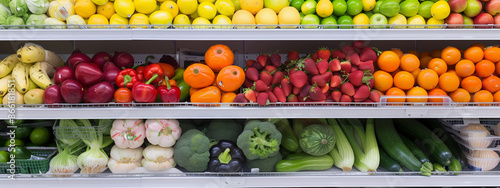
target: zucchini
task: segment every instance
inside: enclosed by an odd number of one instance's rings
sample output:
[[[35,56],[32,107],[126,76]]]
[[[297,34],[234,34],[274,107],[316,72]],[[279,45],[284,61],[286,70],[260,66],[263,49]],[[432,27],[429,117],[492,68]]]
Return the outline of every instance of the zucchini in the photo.
[[[426,153],[415,143],[408,138],[403,135],[400,135],[401,138],[403,142],[414,155],[421,163],[430,162],[430,160]]]
[[[283,148],[291,152],[298,152],[300,151],[299,142],[297,137],[293,131],[288,120],[286,119],[279,119],[275,124],[277,129],[282,134],[281,145]]]
[[[403,172],[400,165],[393,159],[382,149],[383,150],[379,150],[380,154],[380,164],[379,162],[380,167],[390,172]]]
[[[412,171],[419,171],[422,166],[422,164],[413,154],[403,142],[395,128],[393,123],[391,119],[375,119],[375,126],[376,126],[375,130],[377,139],[379,143],[382,147],[387,153],[387,154],[406,168]]]
[[[397,128],[402,132],[407,135],[419,141],[430,154],[431,158],[441,165],[446,166],[450,165],[451,161],[453,157],[449,149],[439,137],[434,134],[431,130],[418,121],[414,119],[395,119],[394,121],[398,124]]]
[[[458,159],[458,161],[463,166],[459,169],[467,165],[467,160],[460,147],[458,144],[452,137],[444,128],[442,124],[436,119],[429,119],[425,121],[426,123],[425,125],[441,139],[449,149],[454,157]]]
[[[275,167],[277,172],[294,172],[306,170],[327,170],[333,167],[333,158],[328,155],[324,155],[322,156],[305,156],[291,159],[287,159],[279,161],[276,165]]]

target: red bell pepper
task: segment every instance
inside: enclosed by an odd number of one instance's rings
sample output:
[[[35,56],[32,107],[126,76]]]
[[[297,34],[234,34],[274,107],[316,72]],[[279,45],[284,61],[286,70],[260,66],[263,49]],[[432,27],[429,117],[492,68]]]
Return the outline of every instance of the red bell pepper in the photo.
[[[132,90],[132,95],[135,102],[146,103],[152,103],[156,100],[157,96],[157,92],[156,88],[152,85],[150,83],[157,78],[158,78],[158,74],[154,74],[146,83],[136,82],[133,87]]]
[[[135,83],[136,82],[141,82],[141,81],[137,75],[136,71],[130,68],[128,68],[119,72],[117,76],[115,78],[115,82],[117,86],[121,88],[124,87],[131,89]]]
[[[176,86],[172,86],[169,84],[169,80],[167,76],[165,76],[166,83],[166,87],[165,85],[162,85],[157,88],[157,90],[160,96],[162,102],[167,103],[175,102],[179,102],[180,98],[181,92],[180,88]]]
[[[145,80],[148,80],[153,77],[153,75],[157,74],[159,76],[151,82],[153,83],[151,84],[157,84],[161,81],[164,76],[164,72],[162,68],[159,64],[155,63],[156,64],[151,64],[145,67],[144,72],[144,76]]]
[[[139,79],[139,80],[143,81],[144,79],[144,72],[145,66],[139,66],[134,70],[136,70],[137,76]]]

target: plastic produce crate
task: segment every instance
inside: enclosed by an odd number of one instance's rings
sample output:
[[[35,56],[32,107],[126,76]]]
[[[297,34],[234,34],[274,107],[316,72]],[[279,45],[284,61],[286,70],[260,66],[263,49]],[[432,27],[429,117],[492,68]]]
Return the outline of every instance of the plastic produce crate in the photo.
[[[49,169],[50,160],[57,154],[57,148],[53,147],[26,147],[34,156],[43,157],[44,159],[37,160],[21,159],[15,159],[15,174],[45,174]],[[6,163],[0,163],[0,174],[10,174],[10,171],[7,170],[10,169],[10,164]],[[5,150],[6,152],[6,147]]]
[[[53,127],[54,135],[56,139],[79,139],[79,132],[83,132],[85,135],[89,135],[84,133],[94,132],[97,134],[109,135],[109,133],[113,121],[111,120],[108,122],[100,126],[98,126],[98,121],[100,120],[90,120],[91,124],[96,126],[86,127],[79,127],[77,131],[75,128],[65,127],[59,127],[59,121],[55,122]],[[96,138],[87,138],[90,139],[98,139]]]

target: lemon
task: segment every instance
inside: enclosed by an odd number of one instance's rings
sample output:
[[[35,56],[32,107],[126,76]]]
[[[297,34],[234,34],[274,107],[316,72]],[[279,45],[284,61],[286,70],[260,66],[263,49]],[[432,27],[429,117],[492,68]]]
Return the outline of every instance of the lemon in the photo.
[[[439,20],[443,20],[447,18],[449,16],[450,12],[450,8],[449,4],[445,1],[444,0],[440,0],[432,5],[431,9],[431,13],[432,17]]]
[[[122,17],[126,18],[130,18],[135,11],[135,6],[132,0],[115,0],[114,4],[114,8],[117,14]]]
[[[103,5],[101,5],[97,6],[97,13],[102,15],[109,19],[110,19],[113,14],[115,14],[115,12],[113,2],[109,2],[109,1]]]
[[[89,18],[96,13],[96,6],[92,1],[88,0],[80,0],[75,4],[74,9],[76,14],[84,18]]]
[[[165,25],[172,24],[173,17],[172,16],[169,12],[161,10],[160,10],[153,12],[149,17],[149,22],[154,25]],[[161,26],[161,28],[165,28],[165,26]],[[157,27],[155,26],[155,28],[159,28]]]
[[[326,17],[330,16],[333,12],[334,7],[333,6],[332,2],[331,2],[328,0],[321,0],[317,3],[316,8],[316,12],[318,16],[322,17]]]
[[[426,23],[424,18],[420,15],[415,15],[415,16],[408,18],[407,23],[408,21],[408,25],[415,25],[413,26],[408,26],[408,28],[415,29],[415,28],[420,29],[425,28],[425,26],[424,26]],[[417,25],[423,25],[421,26],[415,26]]]
[[[214,0],[198,0],[198,1],[200,4],[204,2],[214,3],[216,1]]]
[[[91,16],[90,15],[90,19],[89,17],[87,24],[88,22],[88,25],[107,25],[109,24],[108,19],[104,16],[99,14],[95,14]],[[92,28],[102,28],[105,26],[99,26],[97,27],[89,27]],[[79,0],[81,1],[83,0]]]
[[[110,19],[110,25],[128,25],[128,19],[120,16],[117,14],[113,14]],[[120,27],[124,28],[127,26],[122,26]]]
[[[241,9],[241,10],[236,11],[232,18],[232,23],[236,25],[248,25],[246,26],[239,26],[236,28],[253,28],[253,25],[256,25],[254,16],[249,12],[249,11]]]
[[[365,12],[370,11],[373,9],[374,9],[376,2],[375,0],[362,0],[363,9]]]
[[[279,25],[299,25],[301,20],[300,14],[296,8],[292,7],[285,7],[279,12],[278,17],[278,21]],[[297,28],[297,26],[279,26],[282,28]]]
[[[135,8],[138,13],[147,14],[149,14],[156,10],[157,5],[156,7],[156,0],[134,0],[134,2]]]
[[[177,0],[177,4],[180,12],[187,15],[195,13],[197,10],[198,3],[197,0]]]
[[[92,2],[96,5],[103,5],[109,1],[107,0],[92,0]],[[75,2],[76,4],[76,1]]]
[[[274,25],[272,26],[259,26],[259,28],[276,28],[275,24],[276,25],[278,25],[278,18],[276,14],[272,9],[268,8],[263,8],[257,13],[255,17],[256,23],[258,25]]]
[[[444,20],[441,20],[433,18],[429,18],[427,21],[428,28],[431,29],[439,29],[443,28],[444,22]],[[428,26],[430,25],[439,25],[437,26]]]
[[[203,17],[199,17],[195,19],[194,19],[192,23],[192,25],[203,25],[201,26],[194,26],[195,29],[207,29],[211,27],[209,25],[211,24],[209,20]]]
[[[356,25],[367,25],[365,26],[359,26],[353,28],[369,28],[368,24],[369,25],[370,23],[369,22],[370,18],[364,13],[361,13],[357,15],[353,18],[353,24]]]
[[[181,26],[174,26],[177,28],[186,28],[189,26],[186,26],[191,24],[191,22],[188,16],[184,14],[178,14],[174,19],[173,24],[176,25],[183,25]]]
[[[214,18],[217,13],[217,9],[214,4],[213,4],[209,2],[203,2],[198,5],[197,12],[200,17],[203,17],[209,20],[211,20]]]
[[[232,23],[231,19],[227,16],[223,15],[218,15],[212,20],[212,24],[215,25],[224,25],[222,26],[213,26],[213,28],[219,28],[217,29],[223,28],[227,28],[225,29],[232,27],[230,26]]]
[[[235,11],[235,7],[233,1],[231,0],[217,0],[215,3],[215,5],[219,14],[224,15],[229,17],[233,15]]]
[[[197,10],[195,13],[194,11],[194,13],[189,15],[189,16],[191,19],[192,20],[193,20],[199,17]]]
[[[407,20],[405,16],[401,14],[399,14],[395,16],[390,18],[388,21],[388,24],[401,25],[405,25],[407,24]],[[406,28],[406,26],[396,26],[393,28]]]
[[[145,14],[139,13],[135,13],[129,20],[129,24],[132,25],[149,25],[149,18]],[[141,27],[132,26],[132,28],[139,28]],[[143,26],[143,28],[147,28],[147,26]]]
[[[160,6],[160,10],[168,11],[172,16],[172,17],[176,17],[177,16],[179,11],[178,7],[176,3],[172,1],[164,1]]]

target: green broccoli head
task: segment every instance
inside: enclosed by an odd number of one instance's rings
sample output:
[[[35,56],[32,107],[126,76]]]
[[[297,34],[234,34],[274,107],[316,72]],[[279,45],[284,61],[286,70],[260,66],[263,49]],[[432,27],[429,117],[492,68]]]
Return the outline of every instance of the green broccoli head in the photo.
[[[239,148],[243,151],[248,160],[261,159],[265,159],[273,156],[279,153],[279,147],[281,143],[281,133],[276,129],[275,125],[269,122],[262,122],[255,120],[253,120],[248,122],[245,126],[244,130],[239,136],[237,140],[237,144]]]
[[[184,133],[177,141],[174,147],[174,159],[177,164],[182,167],[191,172],[195,172],[206,171],[210,157],[209,151],[210,145],[210,141],[200,130],[193,129]]]

